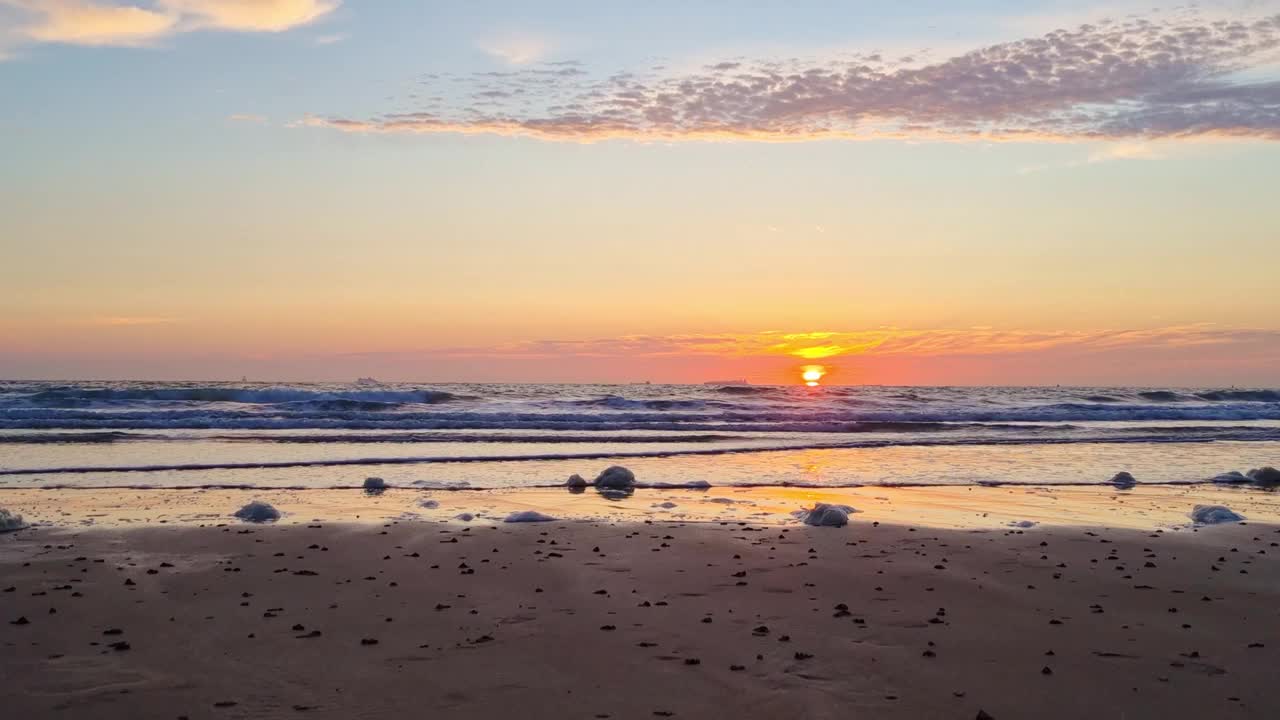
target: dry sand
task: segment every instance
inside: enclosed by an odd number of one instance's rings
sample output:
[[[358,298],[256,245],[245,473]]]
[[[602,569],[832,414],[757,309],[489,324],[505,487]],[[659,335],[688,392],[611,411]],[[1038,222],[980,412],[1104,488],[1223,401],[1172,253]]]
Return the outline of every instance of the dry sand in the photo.
[[[0,537],[0,705],[5,717],[118,718],[408,717],[529,718],[1081,718],[1280,718],[1280,545],[1280,526],[1254,522],[1180,531],[1043,524],[1031,529],[957,529],[877,523],[868,512],[844,528],[651,521],[465,525],[416,520],[382,524],[307,523],[296,514],[278,526],[41,527]]]

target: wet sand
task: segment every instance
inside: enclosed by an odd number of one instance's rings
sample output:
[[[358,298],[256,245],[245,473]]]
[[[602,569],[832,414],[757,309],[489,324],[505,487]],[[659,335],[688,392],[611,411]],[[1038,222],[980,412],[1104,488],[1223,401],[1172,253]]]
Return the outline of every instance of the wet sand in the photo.
[[[1033,528],[952,529],[879,523],[868,510],[843,529],[759,522],[592,521],[473,525],[420,521],[353,524],[307,522],[295,514],[279,525],[151,525],[129,528],[41,527],[0,536],[0,706],[12,717],[121,718],[406,717],[650,718],[655,717],[1143,718],[1280,716],[1274,680],[1280,654],[1280,526],[1257,522],[1178,530],[1039,525]]]
[[[368,493],[353,489],[158,489],[0,488],[0,506],[24,515],[29,522],[68,527],[134,527],[147,524],[194,525],[233,521],[232,512],[255,498],[269,502],[283,512],[282,524],[305,524],[313,522],[456,521],[458,514],[472,514],[476,523],[499,522],[511,512],[534,510],[557,518],[614,522],[661,520],[796,524],[792,513],[820,501],[857,507],[856,523],[910,524],[953,529],[991,529],[1028,521],[1041,525],[1152,529],[1185,527],[1194,505],[1226,505],[1253,521],[1280,523],[1280,493],[1249,488],[1199,483],[1195,485],[1140,485],[1128,491],[1100,485],[855,487],[842,488],[770,487],[715,487],[704,489],[638,489],[624,496],[603,495],[591,488],[574,494],[563,488],[487,490],[453,490],[392,487],[384,492]]]

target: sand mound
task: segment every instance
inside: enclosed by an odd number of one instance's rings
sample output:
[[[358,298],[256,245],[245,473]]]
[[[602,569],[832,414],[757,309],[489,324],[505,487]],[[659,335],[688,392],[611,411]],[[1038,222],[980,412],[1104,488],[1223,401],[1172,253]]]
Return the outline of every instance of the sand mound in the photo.
[[[262,523],[267,522],[273,522],[281,518],[281,513],[270,504],[260,501],[255,500],[245,505],[234,513],[234,517],[246,522]]]
[[[594,484],[597,488],[608,489],[626,489],[633,488],[636,483],[635,474],[627,468],[620,466],[611,466],[600,473],[595,480]]]
[[[0,533],[16,531],[28,527],[21,515],[15,514],[4,508],[0,508]]]
[[[799,511],[796,515],[806,524],[811,526],[840,527],[848,524],[848,515],[858,511],[848,505],[835,505],[823,503],[816,503],[812,509]]]
[[[534,511],[519,511],[510,513],[504,520],[504,522],[511,523],[534,522],[546,522],[555,521],[556,518]]]
[[[1191,519],[1198,524],[1215,524],[1240,521],[1246,518],[1221,505],[1197,505],[1190,514]]]

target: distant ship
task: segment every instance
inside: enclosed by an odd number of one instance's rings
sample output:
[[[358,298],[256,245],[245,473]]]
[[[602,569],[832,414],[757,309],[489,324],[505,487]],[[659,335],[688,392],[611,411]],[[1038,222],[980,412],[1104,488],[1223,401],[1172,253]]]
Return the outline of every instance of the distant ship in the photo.
[[[721,380],[707,381],[702,384],[712,386],[734,386],[749,385],[750,383],[744,379],[738,379],[734,380]]]
[[[381,385],[381,382],[371,377],[359,377],[354,383],[355,385],[366,386],[374,386]]]

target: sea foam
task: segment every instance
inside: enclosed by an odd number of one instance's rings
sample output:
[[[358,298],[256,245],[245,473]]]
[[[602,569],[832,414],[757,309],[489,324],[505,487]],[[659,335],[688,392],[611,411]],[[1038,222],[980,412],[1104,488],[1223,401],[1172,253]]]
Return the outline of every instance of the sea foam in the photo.
[[[19,530],[28,527],[21,515],[15,514],[5,508],[0,508],[0,532],[9,532]]]
[[[504,518],[504,522],[511,523],[544,522],[549,522],[557,520],[555,518],[536,511],[528,510],[530,511],[523,511],[513,512]]]
[[[273,506],[265,502],[254,500],[244,506],[234,513],[234,516],[246,522],[260,523],[273,522],[281,518],[281,513]]]
[[[1196,505],[1190,515],[1191,519],[1198,524],[1216,524],[1241,521],[1244,517],[1221,505]]]

